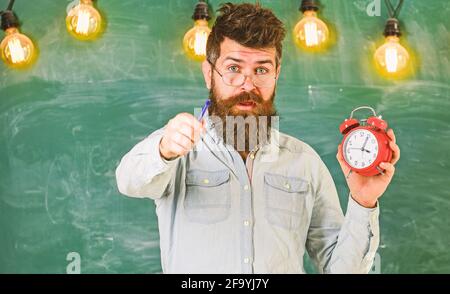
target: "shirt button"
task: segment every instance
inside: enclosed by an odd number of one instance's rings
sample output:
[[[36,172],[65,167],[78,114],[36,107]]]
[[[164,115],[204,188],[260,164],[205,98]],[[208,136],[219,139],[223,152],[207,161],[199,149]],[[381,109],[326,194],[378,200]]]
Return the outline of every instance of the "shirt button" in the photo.
[[[286,182],[284,186],[285,186],[285,188],[289,190],[290,188],[290,184]]]
[[[245,219],[244,224],[245,226],[249,226],[250,225],[250,221],[246,220]]]
[[[248,190],[249,188],[249,186],[248,185],[244,185],[244,188],[243,186],[244,190]]]
[[[249,258],[244,258],[244,263],[247,264],[251,261],[250,260]]]
[[[253,159],[255,158],[255,155],[254,154],[250,154],[250,158]]]
[[[204,184],[208,184],[209,183],[209,179],[204,179],[203,182]]]

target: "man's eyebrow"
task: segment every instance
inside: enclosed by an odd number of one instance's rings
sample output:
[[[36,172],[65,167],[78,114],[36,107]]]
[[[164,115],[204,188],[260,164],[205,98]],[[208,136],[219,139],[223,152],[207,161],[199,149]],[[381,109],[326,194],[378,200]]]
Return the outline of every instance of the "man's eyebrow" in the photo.
[[[228,61],[226,60],[231,60],[238,63],[244,63],[244,60],[238,58],[230,57],[226,57],[223,62]],[[268,59],[264,60],[256,61],[257,64],[271,64],[273,67],[274,63],[272,60]]]
[[[228,61],[226,60],[231,60],[236,62],[239,63],[243,63],[244,61],[244,60],[232,57],[226,57],[223,62]]]
[[[272,60],[268,59],[266,60],[264,60],[256,61],[257,64],[267,64],[267,63],[272,65],[273,66],[274,64]]]

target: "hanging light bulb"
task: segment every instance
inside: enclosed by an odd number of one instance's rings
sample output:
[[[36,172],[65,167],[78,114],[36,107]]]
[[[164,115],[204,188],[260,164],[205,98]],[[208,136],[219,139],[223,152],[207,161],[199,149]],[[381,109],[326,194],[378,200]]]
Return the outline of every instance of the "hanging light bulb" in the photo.
[[[317,4],[314,0],[302,0],[301,4],[300,9],[303,13],[303,17],[296,25],[293,32],[294,36],[294,40],[299,47],[308,51],[318,51],[325,48],[329,40],[329,31],[326,24],[322,20],[317,17],[317,12],[319,8]]]
[[[208,21],[210,18],[208,12],[208,5],[203,1],[199,1],[196,6],[194,13],[192,17],[195,23],[193,28],[188,31],[185,35],[183,39],[183,47],[187,55],[191,58],[198,61],[203,61],[206,56],[206,46],[208,37],[212,30],[208,26]]]
[[[93,5],[92,0],[76,0],[70,4],[67,9],[68,11],[66,19],[66,23],[67,29],[74,37],[80,40],[92,40],[98,37],[102,30],[102,19],[100,13],[95,9]]]
[[[384,33],[386,39],[384,44],[377,49],[374,55],[375,62],[377,67],[381,72],[383,74],[389,76],[397,76],[403,74],[407,69],[409,65],[410,56],[407,50],[400,44],[400,40],[399,38],[401,34],[399,27],[398,19],[392,18],[387,21]]]
[[[1,56],[5,63],[9,66],[15,68],[23,68],[32,64],[35,58],[35,47],[32,41],[26,36],[20,33],[18,28],[19,26],[19,21],[12,10],[7,10],[1,13],[1,28],[5,31],[6,35],[0,44]]]

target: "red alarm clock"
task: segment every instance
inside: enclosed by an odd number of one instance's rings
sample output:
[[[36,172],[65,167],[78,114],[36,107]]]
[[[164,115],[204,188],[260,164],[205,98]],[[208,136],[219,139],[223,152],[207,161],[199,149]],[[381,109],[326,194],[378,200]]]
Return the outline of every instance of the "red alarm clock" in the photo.
[[[352,171],[364,176],[373,176],[385,172],[378,166],[382,162],[390,162],[392,158],[392,151],[389,145],[390,140],[386,132],[387,132],[388,123],[381,118],[381,116],[377,116],[373,108],[366,106],[362,106],[355,109],[351,112],[350,118],[346,119],[339,127],[340,131],[344,136],[342,143],[341,154],[345,163]],[[366,119],[357,120],[353,117],[353,113],[361,109],[368,109],[372,111],[373,115]]]

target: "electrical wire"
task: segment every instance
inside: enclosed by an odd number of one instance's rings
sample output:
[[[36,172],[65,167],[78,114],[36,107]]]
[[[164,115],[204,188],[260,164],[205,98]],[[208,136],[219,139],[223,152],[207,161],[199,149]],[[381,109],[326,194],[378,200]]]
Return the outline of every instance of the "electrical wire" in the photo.
[[[8,5],[7,10],[11,11],[13,7],[15,0],[10,0]]]
[[[7,9],[3,11],[4,10],[0,11],[0,15],[3,15],[5,11],[11,11],[13,7],[15,0],[10,0],[8,4]]]
[[[396,7],[394,9],[394,6],[391,1],[392,0],[385,0],[385,3],[388,9],[388,13],[390,18],[398,18],[398,16],[403,5],[404,1],[405,0],[399,0],[399,1]]]

